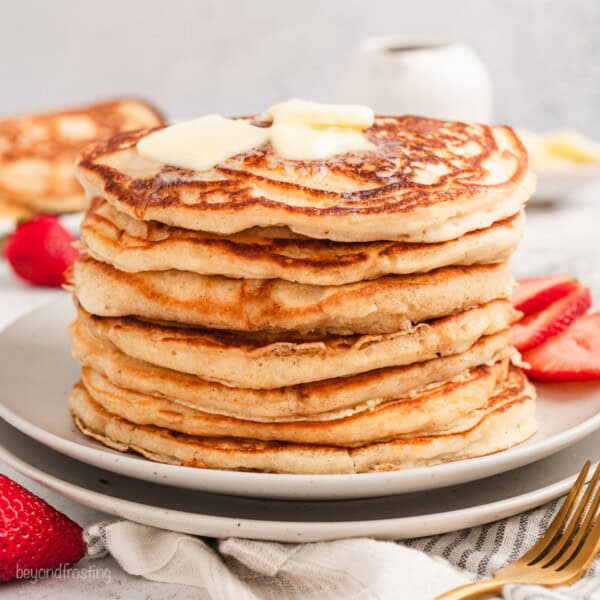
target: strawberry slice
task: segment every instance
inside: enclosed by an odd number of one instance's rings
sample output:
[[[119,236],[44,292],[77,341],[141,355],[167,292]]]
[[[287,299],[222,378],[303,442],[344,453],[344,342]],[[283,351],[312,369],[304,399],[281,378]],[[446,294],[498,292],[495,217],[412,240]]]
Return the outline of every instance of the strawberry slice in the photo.
[[[591,305],[591,297],[589,289],[578,285],[575,290],[566,296],[558,300],[543,310],[530,315],[513,325],[511,329],[513,344],[522,352],[540,345],[549,338],[563,331],[579,316],[586,312]]]
[[[518,284],[513,293],[513,303],[516,309],[528,315],[542,310],[557,300],[567,295],[575,290],[578,286],[577,281],[568,275],[553,276],[522,279],[517,282]]]
[[[569,327],[563,332],[547,341],[541,345],[523,354],[523,358],[530,366],[527,372],[530,378],[545,381],[576,381],[600,379],[600,312],[581,316]]]

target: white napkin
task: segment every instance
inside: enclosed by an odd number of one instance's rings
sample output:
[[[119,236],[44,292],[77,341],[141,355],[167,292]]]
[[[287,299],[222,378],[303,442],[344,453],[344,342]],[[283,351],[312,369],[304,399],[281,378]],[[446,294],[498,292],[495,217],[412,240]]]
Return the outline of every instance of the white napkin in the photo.
[[[398,600],[401,590],[410,591],[410,600],[429,600],[435,595],[470,581],[445,562],[399,544],[364,538],[294,545],[232,538],[220,541],[213,546],[198,538],[125,521],[93,526],[87,533],[91,555],[107,550],[127,572],[155,581],[176,583],[206,588],[211,598],[239,600],[356,599]]]
[[[126,521],[98,524],[85,531],[91,557],[110,553],[125,571],[154,581],[175,583],[205,588],[214,600],[399,600],[430,600],[436,595],[480,577],[489,577],[492,571],[520,556],[546,528],[559,504],[555,501],[541,509],[489,525],[453,533],[397,543],[363,538],[304,544],[284,544],[233,538],[215,541],[163,530]],[[600,571],[597,560],[588,577],[568,588],[549,590],[535,586],[505,586],[502,597],[509,600],[589,600],[600,598]]]

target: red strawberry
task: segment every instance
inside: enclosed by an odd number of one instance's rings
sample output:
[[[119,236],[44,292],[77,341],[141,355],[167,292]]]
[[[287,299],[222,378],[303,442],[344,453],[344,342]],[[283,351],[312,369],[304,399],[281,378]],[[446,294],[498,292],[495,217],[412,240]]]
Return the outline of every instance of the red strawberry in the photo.
[[[513,293],[513,303],[516,309],[528,315],[542,310],[554,302],[575,290],[578,286],[578,282],[568,275],[556,275],[558,276],[541,277],[518,280],[518,284]]]
[[[28,570],[55,569],[75,562],[83,556],[85,549],[81,527],[15,482],[0,473],[0,582],[15,579],[19,571]]]
[[[513,344],[522,352],[539,345],[549,338],[563,331],[579,316],[586,312],[591,305],[591,296],[588,288],[578,286],[573,292],[558,300],[542,311],[529,315],[513,325],[511,328]]]
[[[65,271],[79,255],[79,251],[71,246],[74,238],[60,223],[56,217],[51,215],[41,215],[19,225],[6,242],[4,253],[16,274],[23,279],[36,285],[59,286],[65,283]]]
[[[528,374],[532,379],[552,381],[570,381],[600,379],[600,312],[579,317],[568,329],[547,341],[543,344],[523,354],[524,360],[531,365]]]

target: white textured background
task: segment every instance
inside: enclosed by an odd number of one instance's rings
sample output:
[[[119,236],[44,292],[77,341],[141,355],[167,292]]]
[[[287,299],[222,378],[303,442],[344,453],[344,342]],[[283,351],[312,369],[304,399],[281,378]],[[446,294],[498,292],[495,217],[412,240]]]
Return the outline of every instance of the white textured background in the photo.
[[[355,44],[362,37],[387,33],[432,36],[464,41],[476,48],[489,66],[495,82],[496,120],[538,129],[572,125],[600,139],[600,1],[596,0],[213,0],[107,0],[95,3],[75,0],[0,0],[0,114],[62,106],[106,96],[139,94],[152,99],[169,114],[188,118],[211,110],[227,114],[254,112],[289,96],[308,97],[324,101],[333,99],[335,78]]]

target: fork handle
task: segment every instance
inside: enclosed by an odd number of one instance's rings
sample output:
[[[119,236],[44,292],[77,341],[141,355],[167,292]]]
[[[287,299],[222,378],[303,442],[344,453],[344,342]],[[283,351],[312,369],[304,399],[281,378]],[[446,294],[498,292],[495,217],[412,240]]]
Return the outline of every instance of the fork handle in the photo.
[[[445,593],[441,595],[437,596],[435,600],[462,600],[491,595],[501,591],[502,587],[508,582],[497,579],[491,579],[465,585]]]

